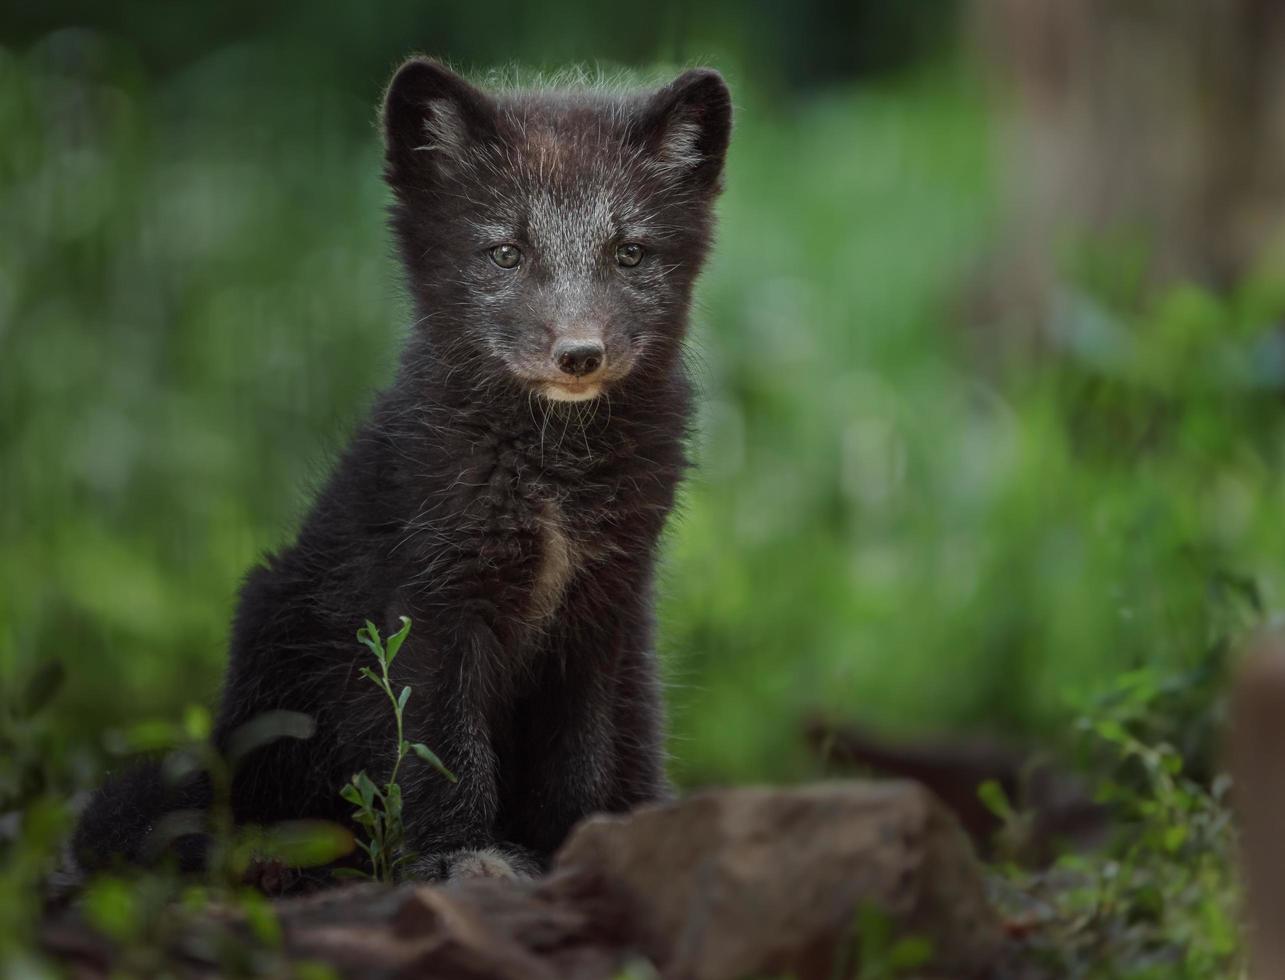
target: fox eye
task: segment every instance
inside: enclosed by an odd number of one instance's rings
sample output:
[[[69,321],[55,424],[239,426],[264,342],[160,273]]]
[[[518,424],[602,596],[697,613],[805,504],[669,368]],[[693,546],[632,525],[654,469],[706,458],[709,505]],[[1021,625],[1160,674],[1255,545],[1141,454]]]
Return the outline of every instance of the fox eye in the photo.
[[[644,251],[642,246],[636,243],[623,243],[616,250],[616,260],[620,266],[630,268],[637,266],[643,257]]]
[[[520,264],[522,256],[521,250],[511,244],[502,244],[490,249],[490,255],[495,264],[503,269],[514,269]]]

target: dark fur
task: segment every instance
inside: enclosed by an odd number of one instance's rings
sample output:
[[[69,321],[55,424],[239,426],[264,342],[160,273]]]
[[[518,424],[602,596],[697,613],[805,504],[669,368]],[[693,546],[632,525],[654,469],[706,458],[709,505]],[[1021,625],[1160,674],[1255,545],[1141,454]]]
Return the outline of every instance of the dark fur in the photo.
[[[386,176],[396,196],[391,218],[417,313],[396,380],[379,398],[314,505],[295,542],[248,575],[236,617],[215,743],[263,711],[285,708],[314,716],[317,733],[307,741],[283,739],[248,755],[233,785],[235,817],[256,824],[306,816],[348,821],[338,789],[357,769],[386,774],[394,742],[391,706],[357,668],[372,661],[353,635],[366,616],[391,631],[402,613],[413,618],[412,633],[394,665],[394,685],[411,685],[406,737],[430,745],[461,778],[454,786],[412,757],[401,770],[409,845],[425,856],[419,874],[446,874],[451,853],[498,844],[547,858],[576,820],[593,811],[619,811],[665,796],[661,704],[652,639],[652,584],[658,541],[684,469],[689,393],[681,356],[692,286],[707,252],[730,127],[730,100],[717,73],[691,70],[657,93],[617,96],[586,89],[483,94],[431,61],[413,60],[397,72],[385,101]],[[74,846],[82,864],[144,859],[147,833],[166,809],[209,805],[205,787],[166,788],[154,766],[128,772],[100,790],[79,825]],[[559,377],[549,353],[561,337],[588,333],[602,342],[606,355],[602,394],[587,402],[548,401],[542,392]],[[521,268],[501,270],[489,256],[498,239],[522,248]],[[647,249],[636,269],[618,266],[615,249],[626,238]],[[200,864],[200,845],[192,845],[185,863]]]

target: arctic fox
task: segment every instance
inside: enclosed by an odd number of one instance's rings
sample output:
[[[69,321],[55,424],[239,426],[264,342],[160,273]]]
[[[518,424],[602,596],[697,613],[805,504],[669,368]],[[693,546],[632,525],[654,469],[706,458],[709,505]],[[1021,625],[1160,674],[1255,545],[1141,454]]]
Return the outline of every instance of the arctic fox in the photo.
[[[382,116],[392,223],[416,316],[395,378],[377,401],[310,511],[296,542],[249,573],[240,597],[214,742],[224,748],[231,733],[265,710],[288,709],[316,719],[310,740],[282,739],[253,752],[239,764],[231,795],[235,819],[258,824],[305,817],[347,822],[352,808],[338,793],[354,772],[392,764],[393,716],[385,696],[357,673],[366,655],[353,635],[366,616],[387,628],[410,615],[414,627],[393,666],[394,689],[411,686],[405,738],[430,746],[459,779],[453,784],[422,764],[401,769],[407,847],[419,855],[410,873],[419,877],[534,872],[580,818],[595,811],[622,811],[666,795],[662,709],[652,637],[653,577],[659,539],[685,468],[690,395],[682,357],[692,288],[708,252],[731,127],[730,92],[715,70],[689,70],[658,91],[621,94],[586,88],[483,92],[432,60],[414,59],[402,66],[387,89]],[[209,806],[208,784],[167,785],[155,764],[110,779],[86,809],[72,846],[82,865],[147,859],[149,833],[165,811]],[[195,834],[171,847],[185,867],[201,866],[205,843]]]

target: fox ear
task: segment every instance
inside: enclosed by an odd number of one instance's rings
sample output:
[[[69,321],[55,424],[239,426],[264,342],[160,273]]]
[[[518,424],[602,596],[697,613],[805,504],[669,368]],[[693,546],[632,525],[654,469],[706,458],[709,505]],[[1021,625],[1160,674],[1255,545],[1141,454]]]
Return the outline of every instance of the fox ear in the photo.
[[[383,103],[382,120],[385,147],[387,179],[396,187],[405,187],[422,182],[425,175],[458,165],[466,159],[469,146],[495,136],[496,108],[492,99],[437,62],[424,58],[413,58],[401,66],[388,86]]]
[[[719,190],[724,162],[730,138],[732,109],[730,93],[721,75],[713,69],[691,69],[657,92],[645,104],[635,129],[636,138],[664,172],[677,178],[693,180],[713,191]]]

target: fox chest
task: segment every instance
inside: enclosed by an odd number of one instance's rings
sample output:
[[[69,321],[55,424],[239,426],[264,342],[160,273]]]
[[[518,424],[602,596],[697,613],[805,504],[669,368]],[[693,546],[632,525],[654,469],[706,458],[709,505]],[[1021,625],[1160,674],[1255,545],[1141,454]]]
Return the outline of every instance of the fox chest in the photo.
[[[437,579],[455,579],[457,588],[446,584],[450,593],[485,598],[510,625],[513,639],[519,641],[533,629],[541,630],[562,614],[573,615],[577,597],[596,605],[600,583],[630,581],[629,570],[650,551],[660,509],[639,505],[637,488],[643,481],[616,473],[537,467],[516,454],[500,456],[495,465],[463,473],[453,486],[459,503],[452,541],[438,538],[435,543],[445,552]]]
[[[535,506],[533,546],[530,580],[525,602],[523,619],[529,624],[537,627],[545,625],[559,612],[580,574],[592,574],[593,567],[620,550],[607,534],[593,533],[573,525],[563,507],[549,501],[542,501]]]

